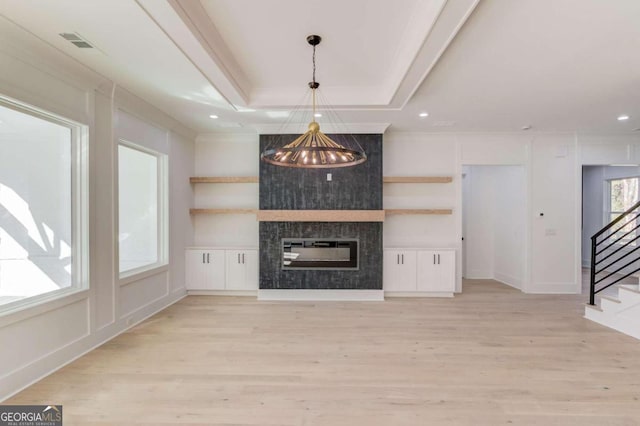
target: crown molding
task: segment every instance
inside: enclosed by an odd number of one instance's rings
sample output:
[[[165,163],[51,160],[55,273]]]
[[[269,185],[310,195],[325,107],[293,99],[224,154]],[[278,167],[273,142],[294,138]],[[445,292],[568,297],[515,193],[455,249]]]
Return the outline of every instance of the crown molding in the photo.
[[[236,105],[246,106],[249,100],[248,94],[249,84],[244,73],[211,21],[200,1],[170,0],[163,1],[157,0],[136,0],[137,3],[179,49],[192,64],[232,107]]]

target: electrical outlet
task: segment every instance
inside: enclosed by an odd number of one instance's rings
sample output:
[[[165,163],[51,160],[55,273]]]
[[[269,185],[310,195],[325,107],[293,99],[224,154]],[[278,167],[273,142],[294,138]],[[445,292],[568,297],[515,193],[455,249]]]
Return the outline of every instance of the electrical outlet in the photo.
[[[331,173],[327,173],[327,181],[332,181],[332,175]]]

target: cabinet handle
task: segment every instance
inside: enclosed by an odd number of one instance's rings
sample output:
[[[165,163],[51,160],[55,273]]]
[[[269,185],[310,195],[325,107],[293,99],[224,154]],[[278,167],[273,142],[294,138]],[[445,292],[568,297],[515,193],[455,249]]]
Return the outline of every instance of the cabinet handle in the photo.
[[[403,263],[404,265],[404,254],[401,254],[402,265]]]
[[[207,253],[207,263],[210,263],[210,253]]]
[[[435,266],[436,262],[436,256],[434,253],[433,258],[433,263]]]
[[[245,264],[245,255],[246,254],[242,253],[242,263]]]
[[[237,256],[237,262],[240,263],[241,263],[240,260],[240,253],[238,253]]]
[[[440,254],[436,255],[438,256],[438,264],[440,264]]]
[[[400,256],[401,255],[397,254],[397,263],[399,266],[400,262]]]
[[[204,265],[205,261],[205,253],[203,253],[202,256],[202,262]]]

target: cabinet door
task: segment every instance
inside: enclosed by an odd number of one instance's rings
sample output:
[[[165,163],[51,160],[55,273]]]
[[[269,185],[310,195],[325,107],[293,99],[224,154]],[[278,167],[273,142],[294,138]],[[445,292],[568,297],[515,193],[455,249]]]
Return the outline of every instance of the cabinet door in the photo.
[[[227,271],[226,290],[257,290],[258,286],[258,250],[226,250],[226,265]]]
[[[207,287],[204,289],[215,290],[223,290],[225,287],[225,250],[206,250],[207,272]]]
[[[450,292],[455,292],[455,252],[451,250],[443,251],[438,253],[438,267],[439,273],[438,288],[433,291]]]
[[[185,286],[187,290],[194,290],[203,289],[206,284],[206,252],[203,250],[185,250]]]
[[[242,260],[243,251],[237,250],[226,250],[226,281],[225,288],[229,290],[235,290],[243,288],[243,283],[245,279],[245,269]]]
[[[416,291],[416,252],[409,250],[385,250],[383,254],[383,287],[385,291]]]
[[[245,250],[244,253],[245,255],[244,260],[245,272],[244,289],[249,290],[257,290],[259,286],[259,259],[258,250]]]
[[[454,291],[455,285],[455,256],[453,251],[420,251],[418,254],[417,279],[417,285],[418,291],[433,292],[444,292],[449,293]]]
[[[185,286],[187,290],[211,290],[224,289],[224,250],[207,250],[191,249],[185,251]]]

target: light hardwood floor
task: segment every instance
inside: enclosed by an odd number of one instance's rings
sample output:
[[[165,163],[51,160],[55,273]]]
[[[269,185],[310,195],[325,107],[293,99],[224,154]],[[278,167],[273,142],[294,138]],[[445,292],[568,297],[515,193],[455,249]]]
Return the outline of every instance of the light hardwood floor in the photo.
[[[640,425],[640,341],[581,318],[585,296],[526,295],[493,281],[466,281],[463,294],[451,299],[393,299],[382,302],[258,302],[252,298],[190,296],[5,402],[9,404],[48,403],[64,404],[65,425],[115,424],[290,425],[374,426],[405,425]]]

